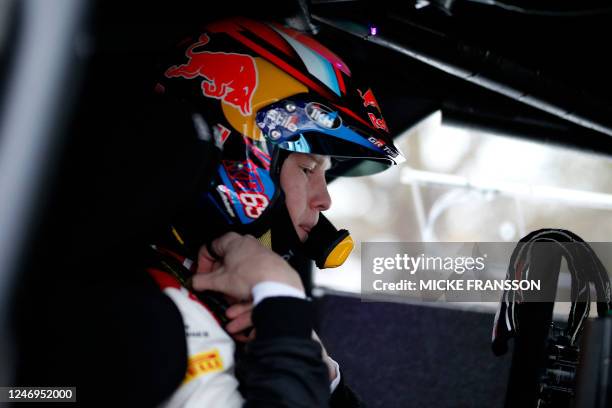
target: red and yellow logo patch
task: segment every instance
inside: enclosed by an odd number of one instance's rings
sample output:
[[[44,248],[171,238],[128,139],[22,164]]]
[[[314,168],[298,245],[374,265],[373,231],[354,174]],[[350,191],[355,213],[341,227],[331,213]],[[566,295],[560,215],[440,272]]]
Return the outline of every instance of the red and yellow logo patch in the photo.
[[[218,349],[215,349],[207,351],[191,356],[188,360],[188,366],[185,378],[183,382],[184,384],[204,374],[223,370],[223,364]]]

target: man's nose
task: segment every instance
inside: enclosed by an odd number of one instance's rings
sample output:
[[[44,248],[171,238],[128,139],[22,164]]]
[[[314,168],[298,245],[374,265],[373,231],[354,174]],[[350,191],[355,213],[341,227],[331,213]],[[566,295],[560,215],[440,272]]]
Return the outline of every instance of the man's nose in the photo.
[[[330,195],[327,188],[327,184],[324,175],[312,186],[310,204],[311,202],[311,207],[319,211],[324,211],[330,208],[332,203]]]

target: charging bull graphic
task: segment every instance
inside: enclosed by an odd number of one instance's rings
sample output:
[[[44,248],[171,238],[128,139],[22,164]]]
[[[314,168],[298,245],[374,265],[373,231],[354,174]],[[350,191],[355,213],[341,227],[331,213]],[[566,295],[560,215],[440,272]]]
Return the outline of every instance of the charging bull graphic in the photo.
[[[363,106],[366,107],[371,106],[375,107],[380,113],[380,108],[376,99],[371,89],[369,89],[364,93],[362,93],[358,88],[358,92],[363,101]]]
[[[171,67],[165,72],[165,76],[169,78],[181,77],[187,79],[192,79],[200,76],[204,78],[201,84],[202,91],[205,96],[222,100],[223,102],[238,108],[243,115],[251,115],[252,98],[258,82],[257,70],[253,57],[244,54],[204,51],[194,52],[195,48],[206,45],[210,40],[207,34],[202,34],[198,42],[190,46],[185,53],[189,61],[185,64]]]

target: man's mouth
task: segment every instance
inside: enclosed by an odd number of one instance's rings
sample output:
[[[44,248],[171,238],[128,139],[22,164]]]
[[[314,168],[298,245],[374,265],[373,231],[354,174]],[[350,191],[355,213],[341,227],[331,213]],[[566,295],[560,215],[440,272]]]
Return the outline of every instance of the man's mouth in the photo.
[[[302,229],[308,233],[310,233],[313,227],[309,225],[305,225],[301,224],[300,226]]]
[[[298,233],[301,242],[305,242],[309,237],[309,235],[312,229],[312,226],[308,225],[300,224],[298,226],[299,230],[301,230],[301,234],[299,231]]]

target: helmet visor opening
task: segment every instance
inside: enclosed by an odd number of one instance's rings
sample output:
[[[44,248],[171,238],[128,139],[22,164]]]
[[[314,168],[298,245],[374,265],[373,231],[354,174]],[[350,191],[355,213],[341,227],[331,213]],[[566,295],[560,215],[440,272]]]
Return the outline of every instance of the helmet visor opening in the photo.
[[[397,162],[387,155],[382,153],[380,149],[375,149],[358,144],[347,142],[329,135],[313,132],[306,132],[298,136],[297,140],[284,142],[278,145],[281,149],[293,152],[307,153],[332,157],[332,167],[328,170],[328,174],[335,176],[360,176],[374,174],[380,172],[397,163]]]
[[[324,104],[314,101],[307,95],[297,95],[270,105],[257,112],[256,123],[268,141],[287,151],[323,155],[336,158],[338,174],[352,168],[350,174],[359,175],[372,174],[383,170],[391,165],[400,163],[404,161],[402,154],[395,146],[391,138],[363,126],[350,117],[341,115],[339,111],[331,109]],[[365,162],[359,166],[354,162]]]

